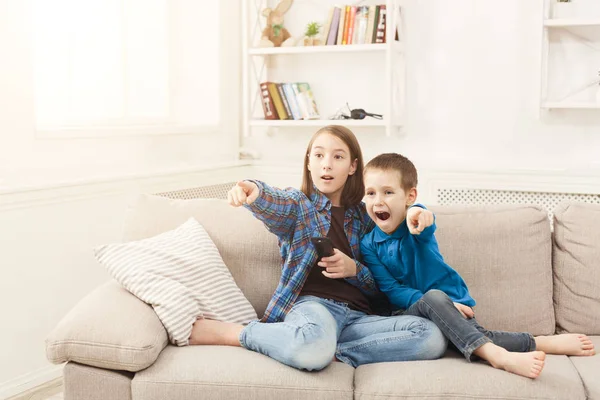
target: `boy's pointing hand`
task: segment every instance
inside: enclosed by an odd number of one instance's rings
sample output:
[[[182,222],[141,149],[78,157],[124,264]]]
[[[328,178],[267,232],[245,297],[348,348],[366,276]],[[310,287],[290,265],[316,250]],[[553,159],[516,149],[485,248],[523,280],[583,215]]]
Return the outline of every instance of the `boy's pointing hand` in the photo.
[[[424,209],[420,207],[412,207],[408,209],[406,219],[408,228],[410,233],[414,235],[419,235],[426,228],[432,225],[434,220],[434,216],[432,212],[428,210]]]

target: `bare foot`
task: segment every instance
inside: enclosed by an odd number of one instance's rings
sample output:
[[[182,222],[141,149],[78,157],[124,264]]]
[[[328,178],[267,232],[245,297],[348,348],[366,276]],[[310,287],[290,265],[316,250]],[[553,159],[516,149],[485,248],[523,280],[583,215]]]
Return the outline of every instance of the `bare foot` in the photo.
[[[540,336],[535,338],[536,344],[536,348],[549,354],[555,354],[575,356],[591,356],[595,355],[595,350],[594,345],[587,335],[581,334],[559,334],[561,335],[545,336]]]
[[[239,336],[243,327],[242,325],[238,324],[213,320],[200,318],[194,323],[191,335],[189,341],[190,345],[227,345],[240,347]]]
[[[510,352],[492,343],[486,343],[474,351],[474,354],[487,361],[495,368],[502,369],[515,374],[534,379],[538,377],[544,367],[545,353],[541,351],[536,351],[524,353]]]
[[[503,369],[509,372],[526,377],[534,379],[538,377],[544,367],[545,353],[541,351],[536,351],[524,353],[510,352],[506,351],[503,357],[501,357],[500,364],[496,365],[490,361],[494,367]]]

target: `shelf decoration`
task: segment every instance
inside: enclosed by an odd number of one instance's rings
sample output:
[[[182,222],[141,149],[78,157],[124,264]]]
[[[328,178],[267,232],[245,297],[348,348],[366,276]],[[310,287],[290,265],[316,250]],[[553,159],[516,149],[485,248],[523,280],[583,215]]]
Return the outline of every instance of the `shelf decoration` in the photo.
[[[262,15],[267,18],[265,30],[263,30],[261,40],[258,47],[270,47],[293,46],[295,41],[287,30],[283,25],[283,16],[289,9],[292,6],[293,0],[282,0],[274,9],[266,8],[263,10]]]

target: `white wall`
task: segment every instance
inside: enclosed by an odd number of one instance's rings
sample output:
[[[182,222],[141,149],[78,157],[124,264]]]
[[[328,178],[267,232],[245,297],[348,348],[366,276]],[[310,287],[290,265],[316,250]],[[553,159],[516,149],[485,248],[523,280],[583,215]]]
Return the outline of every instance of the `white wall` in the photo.
[[[228,181],[244,175],[238,172],[228,177],[236,168],[209,169],[214,166],[236,165],[238,141],[238,105],[229,99],[238,91],[239,43],[234,40],[240,37],[236,24],[227,26],[230,45],[222,50],[230,54],[230,60],[219,72],[228,79],[223,96],[230,104],[221,131],[204,134],[65,139],[40,139],[34,131],[31,31],[31,0],[0,0],[0,310],[2,314],[0,325],[0,400],[59,375],[60,370],[46,362],[44,340],[48,333],[74,304],[93,288],[107,279],[107,275],[93,259],[92,247],[121,239],[123,217],[127,203],[135,193],[165,191]],[[237,8],[232,6],[228,18],[237,18]]]
[[[444,0],[409,0],[406,8],[408,60],[408,123],[403,137],[389,138],[375,128],[370,131],[357,133],[367,160],[381,152],[393,151],[405,154],[415,162],[420,171],[469,172],[490,170],[490,179],[494,179],[498,172],[517,172],[521,171],[554,175],[560,172],[567,180],[584,174],[600,175],[600,113],[596,110],[580,110],[541,112],[539,106],[542,42],[542,1],[507,0],[503,1],[459,0],[449,2]],[[261,163],[268,165],[298,165],[313,129],[280,130],[271,136],[259,134],[243,140],[244,144],[261,152]],[[352,81],[335,81],[332,76],[329,91]],[[362,65],[366,62],[357,56],[349,65]],[[322,72],[329,67],[315,65]],[[295,178],[290,178],[290,183],[297,184]],[[599,193],[600,187],[589,189]]]

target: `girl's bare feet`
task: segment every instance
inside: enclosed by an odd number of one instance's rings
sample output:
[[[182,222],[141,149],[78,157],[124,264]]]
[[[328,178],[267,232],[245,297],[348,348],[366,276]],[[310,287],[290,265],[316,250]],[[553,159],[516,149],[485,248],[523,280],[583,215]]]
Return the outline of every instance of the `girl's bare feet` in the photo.
[[[190,345],[227,345],[240,347],[239,336],[244,326],[238,324],[200,318],[194,323],[191,335],[189,341]]]
[[[515,374],[534,379],[538,377],[544,367],[545,353],[541,351],[536,351],[524,353],[510,352],[492,343],[487,343],[476,349],[474,354],[487,361],[495,368],[502,369]]]
[[[559,334],[561,335],[547,336],[541,336],[535,337],[536,345],[537,349],[549,354],[554,354],[574,356],[591,356],[595,355],[595,350],[594,345],[587,335],[581,334]]]

